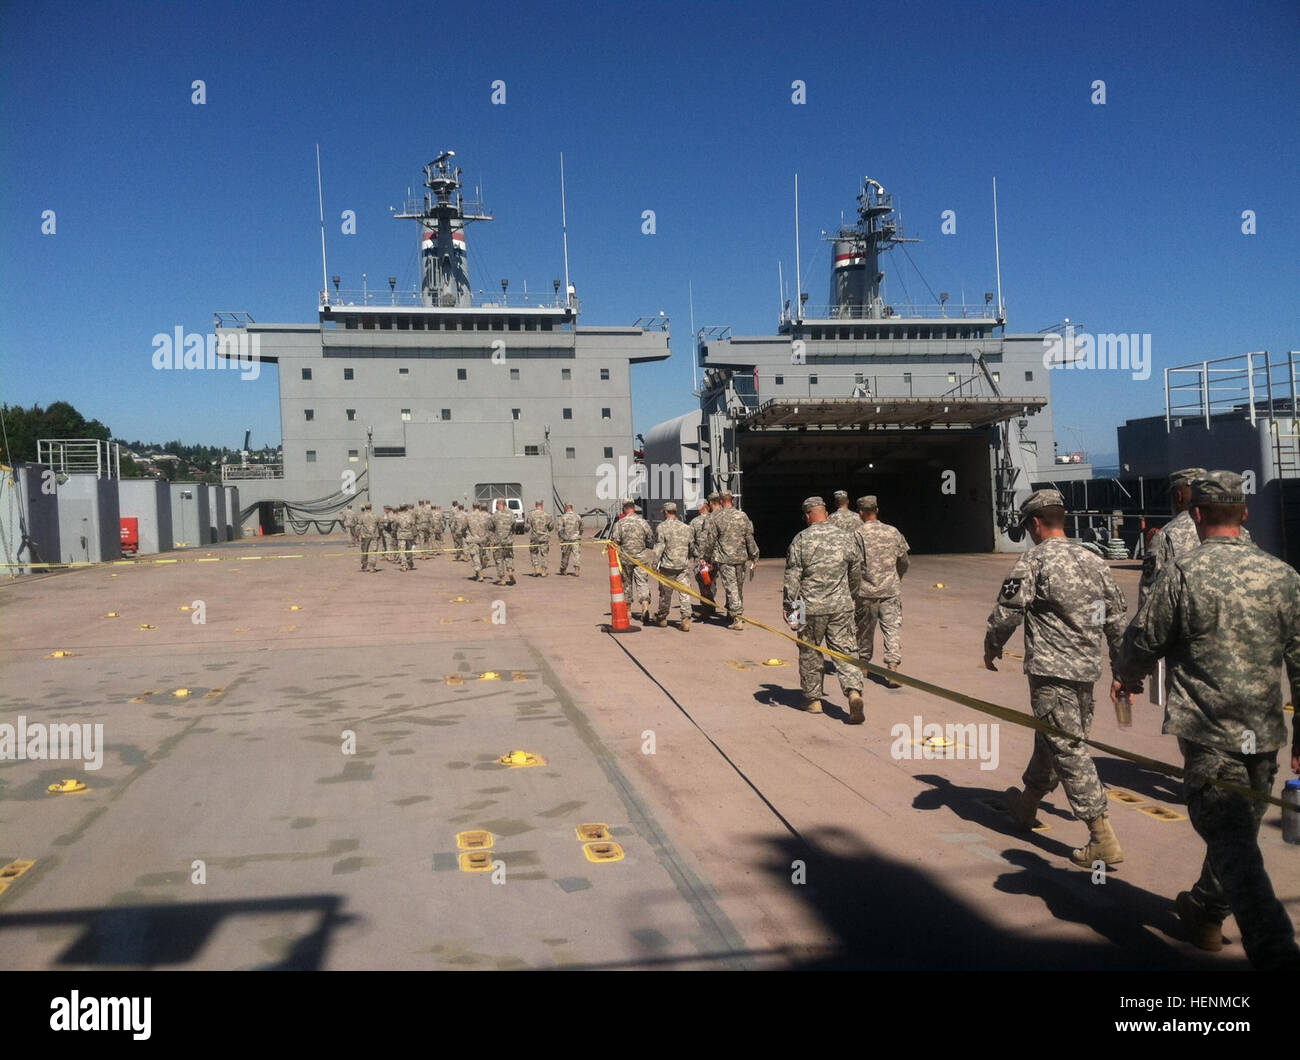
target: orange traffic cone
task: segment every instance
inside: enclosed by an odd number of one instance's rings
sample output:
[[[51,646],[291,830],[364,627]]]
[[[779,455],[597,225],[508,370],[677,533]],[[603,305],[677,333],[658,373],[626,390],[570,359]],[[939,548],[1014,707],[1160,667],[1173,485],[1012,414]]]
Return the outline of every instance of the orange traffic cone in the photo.
[[[640,627],[630,625],[629,611],[624,592],[622,576],[617,557],[616,547],[610,544],[607,548],[610,570],[611,612],[612,623],[603,627],[605,632],[615,634],[638,632]]]

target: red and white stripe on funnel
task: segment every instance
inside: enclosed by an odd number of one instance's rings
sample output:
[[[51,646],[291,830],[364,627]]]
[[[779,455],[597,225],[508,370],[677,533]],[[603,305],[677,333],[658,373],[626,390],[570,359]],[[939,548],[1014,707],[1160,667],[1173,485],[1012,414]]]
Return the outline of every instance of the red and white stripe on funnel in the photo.
[[[433,252],[438,231],[426,229],[423,233],[422,240],[422,251]],[[463,253],[466,249],[466,240],[463,230],[453,230],[452,235],[453,246]]]
[[[864,256],[860,253],[853,252],[845,254],[836,255],[834,259],[834,268],[840,269],[857,266],[861,266],[864,262]]]

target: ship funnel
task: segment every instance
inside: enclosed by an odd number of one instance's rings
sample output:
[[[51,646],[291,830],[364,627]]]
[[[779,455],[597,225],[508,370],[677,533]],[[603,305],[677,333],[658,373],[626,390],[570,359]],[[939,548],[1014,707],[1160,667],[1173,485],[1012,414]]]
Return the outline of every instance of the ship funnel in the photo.
[[[880,318],[886,315],[883,288],[884,274],[880,269],[880,254],[897,243],[916,241],[903,238],[900,224],[895,220],[892,198],[878,181],[864,176],[862,190],[858,198],[858,225],[843,227],[832,238],[832,274],[830,300],[835,316],[849,318]]]

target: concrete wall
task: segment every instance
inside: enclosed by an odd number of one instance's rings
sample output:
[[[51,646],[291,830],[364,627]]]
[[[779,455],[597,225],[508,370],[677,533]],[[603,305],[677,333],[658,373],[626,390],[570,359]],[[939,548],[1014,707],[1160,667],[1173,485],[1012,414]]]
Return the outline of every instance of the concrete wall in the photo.
[[[227,531],[226,540],[234,540],[244,537],[240,521],[240,513],[241,501],[238,487],[229,486],[224,488],[226,493],[226,502],[227,518],[226,527]]]
[[[133,479],[118,481],[120,513],[122,517],[136,517],[138,521],[140,555],[170,551],[173,547],[171,492],[168,482],[151,479]]]
[[[37,464],[18,464],[11,472],[0,473],[0,536],[3,540],[3,563],[33,562],[32,563],[60,562],[58,500],[54,490],[47,491],[42,488],[47,467]],[[6,567],[9,574],[34,573],[31,567]]]
[[[120,537],[120,515],[117,480],[96,477],[92,475],[74,474],[58,486],[58,506],[61,561],[66,562],[102,562],[121,558]]]
[[[226,540],[226,534],[225,529],[227,520],[226,509],[226,495],[223,487],[215,485],[202,486],[208,493],[208,527],[204,544],[213,544]]]
[[[171,483],[170,487],[173,536],[175,547],[199,547],[209,543],[210,507],[209,503],[210,487],[194,483]]]

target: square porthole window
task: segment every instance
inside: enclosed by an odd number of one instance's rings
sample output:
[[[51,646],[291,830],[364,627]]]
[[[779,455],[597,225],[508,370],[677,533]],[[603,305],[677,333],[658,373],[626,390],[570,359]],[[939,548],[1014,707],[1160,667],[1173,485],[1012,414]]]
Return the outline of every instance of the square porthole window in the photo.
[[[409,368],[405,367],[399,367],[398,372],[399,376],[409,376]]]
[[[571,380],[571,369],[567,368],[562,368],[562,380],[567,381]]]
[[[354,379],[354,368],[343,368],[343,377],[345,381],[350,381]]]
[[[404,421],[411,421],[411,410],[408,408],[404,409],[401,409],[401,419]]]
[[[1025,371],[1025,381],[1033,381],[1033,371]]]
[[[613,447],[607,447],[609,446],[603,448],[604,459],[612,459],[614,454]]]
[[[313,450],[306,450],[306,462],[312,463],[317,461],[317,451]]]
[[[452,418],[452,414],[451,409],[441,409],[441,419],[444,421],[450,421]]]
[[[463,368],[459,368],[457,371],[457,381],[467,381],[467,369]]]
[[[576,448],[572,447],[567,447],[565,453],[567,459],[576,459]]]
[[[357,462],[359,459],[359,451],[355,449],[350,449],[348,452],[348,458],[350,462]]]
[[[346,409],[346,417],[348,421],[355,421],[356,410],[354,409]]]
[[[304,411],[305,421],[314,421],[314,409],[305,409]]]
[[[610,378],[610,370],[607,368],[600,368],[600,380],[604,381],[608,381]]]
[[[784,379],[782,375],[776,375],[774,378],[774,384],[779,386],[784,385]]]
[[[520,378],[520,370],[517,368],[511,368],[509,371],[509,376],[510,380],[514,381],[518,381]]]
[[[301,368],[302,380],[312,380],[312,369],[308,367]]]
[[[610,407],[602,407],[601,414],[601,419],[612,419]]]
[[[572,420],[572,408],[564,408],[562,411],[562,418],[565,420]]]
[[[511,412],[513,420],[518,421],[520,418],[521,409],[517,408],[512,408]]]

